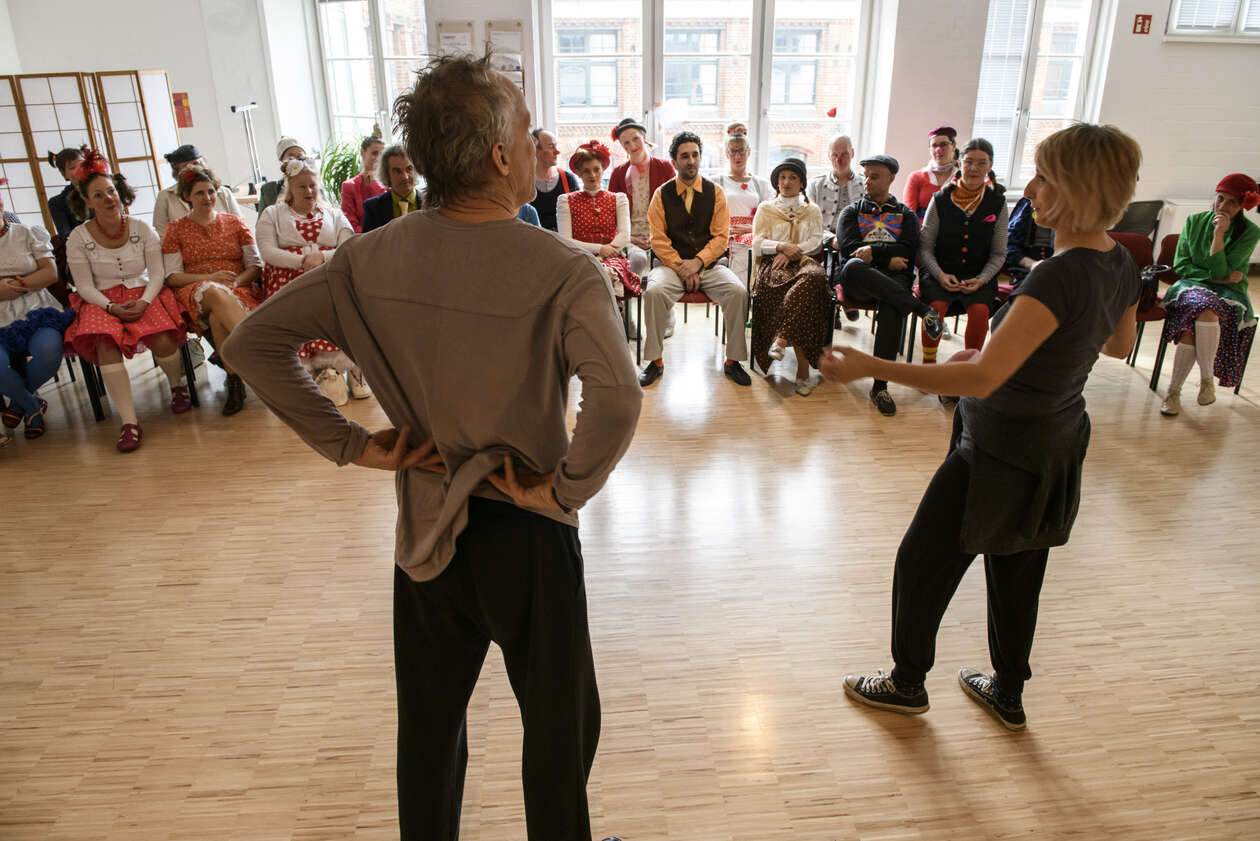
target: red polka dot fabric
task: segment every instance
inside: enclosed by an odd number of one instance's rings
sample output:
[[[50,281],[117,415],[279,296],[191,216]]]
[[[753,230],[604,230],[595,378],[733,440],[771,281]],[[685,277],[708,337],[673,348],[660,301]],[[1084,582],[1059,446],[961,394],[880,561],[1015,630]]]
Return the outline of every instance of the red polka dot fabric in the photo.
[[[603,189],[593,196],[584,190],[567,194],[572,222],[572,236],[578,241],[588,243],[611,244],[617,234],[616,194]],[[628,297],[637,297],[641,292],[641,282],[639,276],[630,270],[628,261],[623,255],[604,259],[603,264],[613,270],[620,279]]]
[[[243,221],[234,215],[220,212],[209,226],[204,226],[187,217],[170,222],[163,238],[163,254],[179,253],[182,257],[185,272],[191,274],[211,274],[218,271],[228,271],[238,275],[245,270],[241,247],[255,244],[255,238]],[[254,285],[238,287],[206,281],[197,282],[174,288],[176,299],[188,312],[195,330],[200,334],[205,324],[197,302],[208,286],[219,286],[231,292],[249,312],[262,301],[261,292]]]
[[[262,279],[264,300],[304,273],[302,268],[290,268],[266,264],[263,270]],[[321,214],[297,220],[294,225],[307,243],[316,243],[323,226],[324,218]],[[303,345],[299,351],[299,357],[303,359],[312,359],[317,353],[324,352],[336,353],[338,349],[336,345],[325,340],[313,340]],[[283,249],[295,254],[302,254],[303,250],[296,246]],[[334,248],[320,248],[327,253]]]

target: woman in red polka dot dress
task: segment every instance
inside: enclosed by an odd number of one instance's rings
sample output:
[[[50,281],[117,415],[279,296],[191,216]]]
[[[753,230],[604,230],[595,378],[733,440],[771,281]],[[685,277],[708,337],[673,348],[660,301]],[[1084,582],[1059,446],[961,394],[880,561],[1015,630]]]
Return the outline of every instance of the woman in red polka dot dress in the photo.
[[[324,263],[332,252],[355,233],[345,214],[322,200],[316,163],[308,158],[288,160],[282,168],[285,176],[282,200],[268,208],[260,215],[257,226],[257,239],[264,265],[262,276],[264,297],[269,298],[300,275]],[[337,405],[344,405],[351,396],[360,398],[372,395],[357,366],[332,343],[324,340],[312,340],[301,347],[299,357],[323,393]]]
[[[216,208],[219,181],[210,170],[194,165],[182,169],[177,179],[178,196],[193,207],[189,215],[168,223],[163,240],[163,256],[168,285],[191,318],[193,328],[200,335],[210,334],[217,345],[221,345],[245,316],[262,301],[260,278],[262,262],[253,234],[240,218],[230,213],[219,213]],[[226,398],[222,413],[231,416],[243,408],[245,393],[244,383],[235,372],[227,367]]]
[[[747,138],[747,128],[742,122],[728,124],[725,150],[730,170],[716,177],[713,182],[721,187],[726,196],[730,218],[730,269],[741,280],[750,283],[750,253],[753,235],[753,220],[757,209],[762,202],[772,200],[777,195],[771,182],[746,171],[752,149]]]
[[[91,212],[91,220],[73,230],[67,241],[67,262],[77,290],[69,299],[78,316],[65,334],[66,348],[99,366],[108,398],[123,420],[117,447],[123,453],[140,448],[142,432],[137,420],[125,359],[149,348],[171,384],[171,412],[179,414],[191,409],[191,397],[183,379],[179,347],[185,340],[188,317],[165,282],[160,239],[152,227],[141,220],[123,215],[123,209],[135,198],[122,175],[111,176],[106,160],[95,150],[89,150],[74,174],[78,198],[87,206],[75,208],[81,218]]]
[[[619,305],[623,308],[626,297],[637,297],[641,292],[641,279],[631,269],[623,251],[630,241],[630,215],[628,197],[623,193],[613,193],[601,187],[603,172],[611,160],[608,148],[598,141],[593,140],[580,146],[569,159],[569,167],[582,181],[583,189],[560,196],[557,201],[557,230],[560,235],[574,242],[600,259],[605,267]]]

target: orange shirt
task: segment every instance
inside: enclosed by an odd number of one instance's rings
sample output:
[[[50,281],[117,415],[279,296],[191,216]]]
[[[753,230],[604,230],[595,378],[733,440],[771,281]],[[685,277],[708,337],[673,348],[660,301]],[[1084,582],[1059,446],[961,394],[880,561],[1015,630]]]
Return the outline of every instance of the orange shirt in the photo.
[[[685,199],[689,189],[702,190],[703,178],[697,177],[693,188],[689,188],[676,177],[661,185],[653,195],[648,213],[651,230],[651,242],[653,251],[662,264],[677,271],[683,261],[666,234],[665,213],[661,197],[661,190],[673,189]],[[728,205],[724,192],[720,186],[713,184],[715,192],[714,207],[710,225],[711,239],[697,255],[705,267],[710,266],[726,253],[728,245],[730,221]]]

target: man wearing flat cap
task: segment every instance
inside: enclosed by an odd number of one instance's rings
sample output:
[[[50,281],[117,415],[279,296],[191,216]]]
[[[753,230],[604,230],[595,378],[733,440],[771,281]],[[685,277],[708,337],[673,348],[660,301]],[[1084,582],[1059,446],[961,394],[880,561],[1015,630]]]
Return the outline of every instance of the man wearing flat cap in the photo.
[[[913,294],[914,261],[919,241],[919,223],[915,213],[891,194],[891,187],[900,166],[892,156],[880,154],[860,160],[865,180],[865,195],[842,211],[836,232],[843,261],[839,277],[846,303],[877,303],[874,356],[895,361],[901,343],[902,327],[906,316],[913,312],[922,317],[928,336],[939,337],[944,323],[934,309]],[[895,415],[896,406],[887,389],[887,381],[875,380],[869,396],[882,415]]]
[[[194,165],[205,168],[205,162],[196,146],[189,144],[184,144],[163,156],[171,166],[173,183],[158,194],[153,214],[153,225],[159,235],[163,235],[166,227],[170,221],[185,217],[191,210],[191,205],[183,200],[178,193],[178,175],[187,166]],[[232,214],[240,218],[245,218],[229,187],[221,186],[216,191],[217,197],[216,210]]]

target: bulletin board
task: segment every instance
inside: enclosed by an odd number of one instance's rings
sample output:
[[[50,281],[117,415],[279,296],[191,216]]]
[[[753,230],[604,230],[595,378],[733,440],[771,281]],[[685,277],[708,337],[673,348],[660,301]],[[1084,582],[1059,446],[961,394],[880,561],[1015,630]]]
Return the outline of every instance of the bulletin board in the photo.
[[[437,22],[438,44],[438,52],[443,55],[458,53],[475,54],[474,43],[474,22],[470,20],[445,20]]]
[[[493,51],[492,68],[506,74],[525,94],[524,65],[523,57],[524,49],[524,23],[519,20],[490,20],[485,23],[487,49]]]

